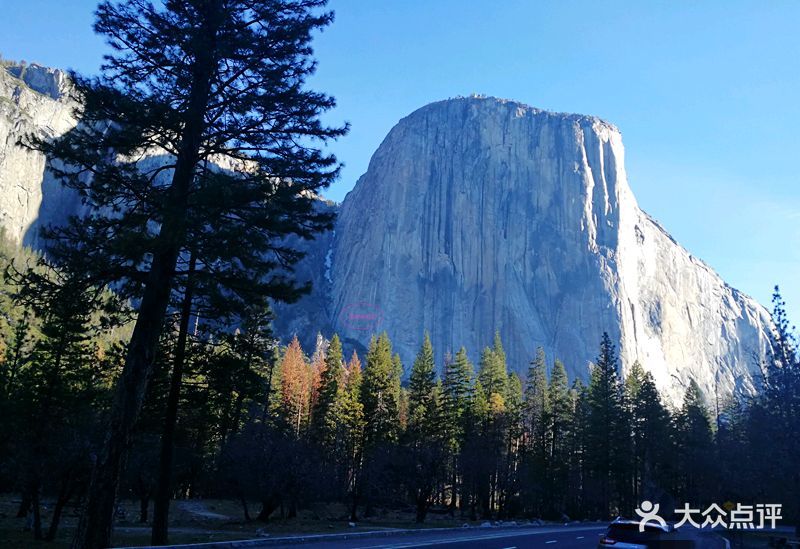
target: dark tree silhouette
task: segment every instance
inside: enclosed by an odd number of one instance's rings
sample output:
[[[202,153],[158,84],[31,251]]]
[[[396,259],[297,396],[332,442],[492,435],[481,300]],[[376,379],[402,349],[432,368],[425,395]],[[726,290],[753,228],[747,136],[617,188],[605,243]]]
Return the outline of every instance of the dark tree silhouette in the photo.
[[[105,547],[111,544],[112,518],[120,471],[143,400],[175,277],[189,241],[196,253],[198,285],[204,277],[227,290],[227,299],[244,299],[254,292],[284,299],[295,299],[304,288],[295,284],[285,272],[300,255],[280,243],[283,235],[293,234],[308,237],[330,225],[330,216],[316,211],[313,193],[329,184],[338,174],[336,158],[322,153],[315,144],[345,134],[346,128],[325,128],[318,115],[335,104],[332,98],[305,89],[305,79],[315,68],[310,45],[312,31],[331,23],[332,13],[321,11],[323,0],[168,0],[161,5],[142,0],[100,3],[94,30],[106,37],[114,52],[106,57],[100,77],[88,79],[73,75],[75,93],[81,104],[81,126],[55,142],[31,142],[55,161],[57,174],[83,197],[91,213],[65,227],[46,233],[54,257],[77,253],[93,259],[95,282],[119,284],[138,298],[136,321],[117,388],[104,449],[98,456],[84,512],[73,547]]]

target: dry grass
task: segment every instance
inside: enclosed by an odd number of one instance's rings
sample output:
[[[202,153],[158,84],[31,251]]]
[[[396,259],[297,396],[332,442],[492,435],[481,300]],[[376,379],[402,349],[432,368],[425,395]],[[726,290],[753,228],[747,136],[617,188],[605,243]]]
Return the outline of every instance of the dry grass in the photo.
[[[337,505],[321,505],[299,512],[296,518],[289,519],[277,517],[264,524],[256,521],[244,522],[242,507],[234,502],[223,500],[189,500],[173,502],[170,515],[171,543],[189,543],[249,539],[265,535],[272,537],[284,535],[345,532],[398,528],[460,527],[465,521],[438,514],[431,514],[425,525],[415,525],[412,511],[376,510],[375,516],[360,521],[355,528],[349,526],[345,507]],[[66,509],[55,543],[35,542],[31,532],[22,531],[26,521],[15,517],[20,498],[13,496],[2,496],[0,500],[0,547],[7,549],[26,548],[36,549],[40,548],[61,549],[67,547],[77,521],[77,511],[73,508]],[[126,501],[122,505],[125,515],[116,522],[114,543],[118,546],[148,545],[151,525],[138,523],[138,502]],[[45,501],[42,518],[44,531],[50,525],[50,505]],[[250,511],[254,517],[258,510],[257,505],[252,505]]]

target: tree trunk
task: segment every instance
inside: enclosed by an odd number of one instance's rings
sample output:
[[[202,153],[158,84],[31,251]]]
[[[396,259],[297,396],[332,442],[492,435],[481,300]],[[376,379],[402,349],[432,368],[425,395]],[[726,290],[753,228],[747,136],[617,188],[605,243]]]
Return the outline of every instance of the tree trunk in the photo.
[[[273,373],[275,365],[270,359],[264,401],[264,406],[262,411],[261,422],[266,423],[270,410],[270,397],[272,389]]]
[[[168,529],[169,507],[171,498],[172,470],[175,434],[183,373],[186,360],[186,351],[193,293],[192,281],[196,263],[195,257],[193,253],[190,258],[184,295],[181,307],[179,331],[176,345],[174,361],[161,444],[159,467],[159,473],[154,501],[154,510],[151,543],[155,545],[168,545]]]
[[[39,493],[38,485],[32,494],[33,525],[32,526],[34,537],[37,540],[42,540],[43,538],[42,534],[41,513]]]
[[[475,522],[478,518],[477,510],[478,490],[476,483],[472,482],[472,489],[470,495],[470,520]]]
[[[74,489],[71,479],[66,479],[62,485],[61,490],[60,490],[54,507],[50,525],[45,539],[48,541],[54,541],[60,524],[60,521],[64,508],[72,496]]]
[[[457,470],[455,462],[453,464],[453,472],[451,478],[451,492],[450,501],[448,507],[451,518],[455,516],[455,511],[457,507]]]
[[[26,491],[22,494],[22,498],[15,518],[25,518],[31,510],[32,500],[29,493]]]
[[[228,444],[232,436],[236,434],[238,430],[244,394],[240,391],[234,401],[228,400],[228,404],[223,415],[222,425],[220,429],[220,444],[218,457],[218,461],[221,462],[228,447]]]
[[[118,381],[103,452],[94,467],[88,492],[86,506],[80,520],[72,548],[77,549],[101,549],[111,546],[114,509],[119,479],[131,440],[131,435],[142,406],[164,317],[169,300],[169,290],[178,254],[175,249],[157,257],[154,261],[131,340],[122,374]]]
[[[357,515],[358,499],[357,495],[354,494],[352,497],[350,509],[350,522],[356,522],[358,519]]]
[[[148,518],[149,503],[150,499],[146,496],[142,496],[140,499],[140,508],[139,523],[144,524],[148,522]]]
[[[357,514],[357,510],[360,498],[360,489],[359,491],[360,483],[360,477],[356,471],[354,471],[353,476],[352,490],[351,494],[350,517],[350,521],[356,522],[358,518]],[[358,463],[357,459],[355,463]]]
[[[242,496],[240,496],[240,500],[243,510],[243,511],[245,522],[251,522],[251,516],[250,516],[248,504],[246,498]]]
[[[213,43],[200,48],[193,69],[193,78],[183,133],[178,153],[162,226],[154,247],[153,260],[148,275],[133,332],[128,348],[122,374],[117,382],[103,451],[96,461],[88,491],[85,506],[72,543],[72,549],[103,549],[111,546],[115,503],[119,480],[131,440],[131,436],[142,407],[153,364],[164,317],[167,311],[176,263],[186,235],[188,197],[197,164],[204,126],[204,117],[208,105],[213,66]],[[216,33],[214,15],[206,14],[204,24],[212,41]]]
[[[280,506],[281,502],[280,498],[272,496],[270,498],[262,501],[262,506],[256,520],[263,522],[268,522],[271,514]]]
[[[238,434],[240,426],[243,409],[244,392],[240,390],[237,395],[234,405],[234,412],[227,436],[228,440],[226,443],[229,442],[232,437]],[[249,369],[250,365],[248,360],[247,368]]]
[[[428,508],[428,502],[427,497],[422,495],[418,495],[416,503],[416,522],[419,524],[424,523],[427,514]]]

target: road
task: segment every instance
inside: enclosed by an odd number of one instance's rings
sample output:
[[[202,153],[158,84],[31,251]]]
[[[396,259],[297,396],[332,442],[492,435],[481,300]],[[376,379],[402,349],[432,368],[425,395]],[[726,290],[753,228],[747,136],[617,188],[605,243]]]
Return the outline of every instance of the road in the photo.
[[[526,549],[530,548],[545,549],[592,549],[597,547],[599,536],[606,530],[606,526],[594,525],[578,525],[578,526],[494,529],[466,529],[462,531],[445,531],[439,532],[431,531],[387,537],[358,538],[338,541],[307,542],[301,546],[319,549],[395,549],[421,547],[456,549],[462,548],[477,549]],[[270,545],[270,547],[297,548],[297,544],[291,545]]]

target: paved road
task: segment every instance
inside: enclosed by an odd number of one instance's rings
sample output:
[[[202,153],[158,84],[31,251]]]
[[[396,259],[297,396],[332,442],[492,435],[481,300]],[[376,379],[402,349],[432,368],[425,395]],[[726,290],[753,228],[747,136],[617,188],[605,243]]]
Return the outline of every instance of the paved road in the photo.
[[[395,549],[421,547],[440,547],[450,549],[466,548],[473,549],[526,549],[530,548],[545,549],[592,549],[597,547],[599,536],[606,530],[606,526],[583,526],[498,529],[465,529],[464,531],[426,532],[388,537],[363,538],[338,541],[305,542],[302,546],[317,549]],[[271,545],[271,547],[298,548],[294,545]]]

